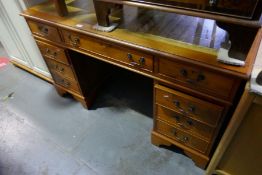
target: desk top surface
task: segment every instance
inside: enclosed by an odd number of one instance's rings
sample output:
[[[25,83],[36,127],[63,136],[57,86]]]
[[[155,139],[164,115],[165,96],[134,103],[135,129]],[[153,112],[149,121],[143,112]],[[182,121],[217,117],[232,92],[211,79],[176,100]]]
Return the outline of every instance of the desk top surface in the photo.
[[[92,0],[68,0],[67,4],[69,15],[65,17],[58,16],[55,10],[54,4],[50,3],[44,3],[30,8],[22,13],[23,16],[59,26],[85,34],[113,42],[123,44],[150,52],[163,54],[165,56],[178,58],[196,64],[209,67],[214,69],[245,78],[249,77],[256,54],[256,48],[252,47],[250,52],[247,56],[245,67],[239,67],[226,65],[217,61],[217,50],[222,42],[224,42],[226,38],[226,32],[216,26],[215,22],[211,20],[163,12],[152,10],[139,9],[135,7],[130,7],[124,6],[122,13],[115,12],[111,17],[111,21],[119,23],[119,27],[115,30],[111,32],[101,32],[93,29],[93,26],[97,23],[94,11]],[[255,40],[254,44],[259,44],[262,34],[262,30],[260,30],[258,39]],[[123,16],[120,22],[119,14]]]

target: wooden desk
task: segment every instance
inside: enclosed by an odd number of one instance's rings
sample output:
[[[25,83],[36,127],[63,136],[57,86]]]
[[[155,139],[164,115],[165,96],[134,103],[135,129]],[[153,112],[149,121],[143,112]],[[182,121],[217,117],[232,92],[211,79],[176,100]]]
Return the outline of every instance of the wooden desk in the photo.
[[[54,85],[60,95],[70,93],[87,108],[92,104],[97,89],[107,77],[113,65],[135,72],[154,79],[154,124],[152,132],[152,143],[156,145],[175,145],[183,149],[186,154],[193,159],[197,166],[205,168],[210,159],[216,140],[224,121],[228,119],[239,97],[238,94],[244,90],[241,84],[249,78],[262,33],[261,28],[257,33],[251,49],[246,54],[246,63],[244,67],[235,67],[216,62],[217,53],[216,49],[223,41],[224,33],[216,27],[214,21],[162,12],[142,10],[131,7],[124,7],[124,11],[111,16],[111,21],[119,21],[119,13],[124,19],[115,31],[108,33],[96,31],[91,27],[97,23],[91,0],[87,2],[87,6],[78,7],[78,1],[74,1],[68,5],[68,16],[62,17],[56,14],[54,5],[49,3],[42,4],[29,9],[22,14],[26,19],[34,37],[54,79]],[[158,24],[160,19],[162,23]]]

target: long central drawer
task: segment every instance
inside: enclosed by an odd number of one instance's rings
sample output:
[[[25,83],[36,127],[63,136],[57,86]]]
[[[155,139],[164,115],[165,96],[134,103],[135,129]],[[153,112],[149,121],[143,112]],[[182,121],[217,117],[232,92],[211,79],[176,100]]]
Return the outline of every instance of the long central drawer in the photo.
[[[108,59],[116,61],[134,68],[146,71],[152,72],[153,70],[153,56],[126,48],[117,46],[97,40],[94,39],[90,37],[76,33],[70,32],[63,30],[62,29],[62,34],[64,38],[66,44],[78,49],[84,50],[92,53],[100,55]]]

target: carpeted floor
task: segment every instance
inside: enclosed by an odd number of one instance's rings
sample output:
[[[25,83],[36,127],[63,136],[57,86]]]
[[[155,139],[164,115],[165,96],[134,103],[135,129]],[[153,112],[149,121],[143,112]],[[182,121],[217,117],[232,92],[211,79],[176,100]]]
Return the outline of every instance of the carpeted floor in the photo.
[[[78,175],[82,174],[87,175],[199,175],[204,173],[204,171],[196,167],[192,161],[177,150],[172,151],[152,145],[150,141],[150,134],[152,127],[152,91],[147,90],[152,86],[152,80],[141,77],[132,73],[123,72],[121,76],[114,78],[108,85],[103,88],[91,110],[86,110],[77,102],[69,97],[62,98],[58,96],[52,85],[30,74],[11,65],[0,69],[0,175],[68,175]]]

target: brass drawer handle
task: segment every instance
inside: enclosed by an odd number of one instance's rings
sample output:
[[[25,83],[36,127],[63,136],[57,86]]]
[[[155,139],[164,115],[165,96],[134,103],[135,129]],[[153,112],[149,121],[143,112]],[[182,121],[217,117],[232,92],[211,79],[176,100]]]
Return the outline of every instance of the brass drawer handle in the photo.
[[[143,57],[142,56],[139,60],[139,62],[140,66],[144,66],[145,64],[145,58]]]
[[[62,73],[64,72],[64,68],[62,66],[58,71]]]
[[[74,47],[79,47],[80,42],[80,38],[76,36],[72,37],[71,34],[67,37],[69,38],[70,42],[73,46]]]
[[[188,114],[189,113],[180,107],[180,102],[178,100],[174,100],[173,102],[179,111],[185,115],[186,115]]]
[[[133,58],[132,54],[128,53],[127,56],[127,57],[129,60],[133,60]]]
[[[128,53],[127,56],[127,57],[130,62],[129,64],[132,66],[144,67],[142,66],[144,66],[146,61],[144,57],[140,57],[140,60],[139,58],[138,63],[135,61],[134,60],[132,54]]]
[[[176,115],[172,115],[170,116],[176,120],[176,122],[178,122],[180,121],[180,116]]]
[[[185,136],[181,136],[183,137],[181,138],[176,135],[178,135],[176,129],[172,129],[172,132],[175,137],[175,139],[181,142],[185,143],[189,141],[189,138]]]
[[[187,125],[191,126],[189,127],[185,126],[185,124],[183,123],[177,123],[179,127],[183,128],[181,129],[191,130],[192,125],[193,127],[193,122],[191,120],[187,120],[189,121],[186,121]]]
[[[187,77],[188,73],[187,74],[187,70],[183,69],[181,69],[180,72],[181,75],[185,77]]]
[[[193,121],[189,120],[187,120],[187,124],[190,126],[193,126],[194,125]]]
[[[180,102],[178,100],[174,100],[173,102],[179,111],[185,115],[188,115],[190,111],[190,113],[195,113],[196,109],[197,108],[193,105],[189,105],[188,110],[186,111],[182,108],[180,106]]]
[[[201,81],[205,80],[205,75],[201,73],[199,73],[197,77],[196,78],[196,79],[189,78],[188,75],[188,71],[186,69],[182,68],[180,71],[180,75],[185,78],[186,78],[186,82],[190,83],[191,84],[195,84]]]
[[[176,107],[180,107],[180,102],[178,100],[174,100],[173,103],[174,103]]]
[[[65,87],[69,87],[71,85],[70,82],[66,81],[67,80],[62,79],[62,81],[61,81],[63,86]]]
[[[170,116],[176,120],[176,124],[180,127],[187,130],[190,130],[192,128],[187,127],[186,128],[185,123],[180,122],[180,116],[176,115],[172,115]],[[191,120],[187,120],[186,122],[188,126],[189,125],[191,127],[193,126],[193,122]]]
[[[42,26],[43,25],[39,26],[38,27],[38,28],[41,32],[42,34],[47,35],[48,35],[49,31],[48,27]]]
[[[196,109],[197,108],[193,105],[189,105],[188,110],[189,112],[194,113],[195,113]]]
[[[58,67],[60,66],[56,64],[55,67],[55,68],[58,72],[63,73],[64,72],[64,68],[62,67]]]
[[[198,83],[200,81],[206,80],[205,79],[205,75],[204,75],[200,73],[197,78]]]
[[[49,49],[47,47],[45,53],[46,51],[46,55],[52,56],[54,58],[57,56],[57,52],[53,51],[53,52]]]
[[[204,80],[205,80],[205,76],[203,74],[199,74],[196,79],[196,80],[188,78],[189,79],[186,79],[187,82],[191,84],[195,84]]]

